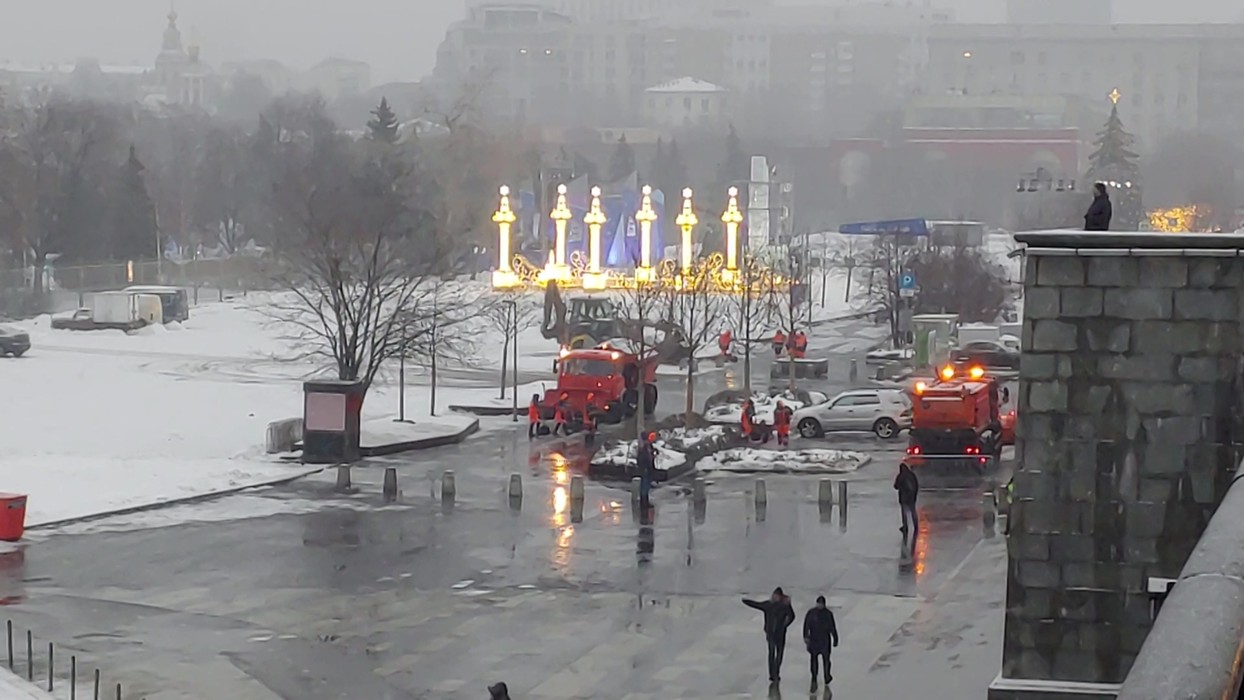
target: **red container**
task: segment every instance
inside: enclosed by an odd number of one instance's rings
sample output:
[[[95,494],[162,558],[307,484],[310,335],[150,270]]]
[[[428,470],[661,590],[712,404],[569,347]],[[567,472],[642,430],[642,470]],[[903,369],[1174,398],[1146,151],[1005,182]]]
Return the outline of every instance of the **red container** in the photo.
[[[6,493],[0,493],[0,540],[12,542],[20,540],[24,534],[27,499],[26,495]]]

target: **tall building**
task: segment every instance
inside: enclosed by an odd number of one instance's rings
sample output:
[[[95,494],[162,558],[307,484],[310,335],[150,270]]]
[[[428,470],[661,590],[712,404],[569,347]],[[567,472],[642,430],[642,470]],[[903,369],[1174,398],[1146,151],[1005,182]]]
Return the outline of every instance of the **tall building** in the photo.
[[[196,43],[187,48],[183,45],[182,34],[177,26],[178,14],[172,9],[167,16],[168,23],[163,35],[161,50],[156,58],[152,77],[157,91],[156,97],[162,97],[165,102],[186,106],[205,107],[208,84],[213,73],[210,67],[201,61],[200,50]]]
[[[1058,24],[1107,25],[1112,23],[1112,0],[1007,0],[1007,22],[1011,24]]]

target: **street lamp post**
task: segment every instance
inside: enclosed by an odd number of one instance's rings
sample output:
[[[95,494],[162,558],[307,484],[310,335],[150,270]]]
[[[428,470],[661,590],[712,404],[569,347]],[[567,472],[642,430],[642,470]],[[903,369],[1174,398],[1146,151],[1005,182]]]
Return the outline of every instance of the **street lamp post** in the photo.
[[[558,187],[558,193],[556,205],[550,215],[555,225],[555,247],[551,253],[543,275],[546,280],[555,281],[562,281],[569,278],[569,269],[566,249],[567,243],[567,226],[573,215],[567,201],[567,186],[561,183]]]
[[[509,198],[510,191],[508,186],[502,186],[499,191],[500,195],[500,202],[498,210],[494,214],[492,220],[498,227],[498,246],[499,254],[497,270],[493,274],[493,285],[497,288],[508,288],[517,286],[518,278],[512,268],[511,235],[512,226],[517,220],[516,214],[512,211]]]
[[[691,188],[685,188],[683,192],[683,205],[682,210],[676,220],[676,224],[680,227],[682,232],[681,247],[681,266],[684,273],[688,273],[692,267],[693,253],[693,246],[692,235],[694,228],[698,223],[698,218],[694,211],[692,201],[693,192]]]
[[[512,355],[512,419],[513,423],[518,421],[518,368],[517,364],[518,358],[517,342],[518,338],[517,303],[516,299],[507,299],[502,302],[509,307],[509,331],[512,335],[512,344],[513,348]],[[503,367],[506,360],[503,356]]]

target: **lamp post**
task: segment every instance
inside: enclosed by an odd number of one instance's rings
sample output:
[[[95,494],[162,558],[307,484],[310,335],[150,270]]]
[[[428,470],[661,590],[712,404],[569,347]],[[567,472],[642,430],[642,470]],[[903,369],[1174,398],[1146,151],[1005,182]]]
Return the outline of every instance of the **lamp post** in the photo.
[[[739,227],[743,220],[743,215],[738,205],[738,188],[731,186],[728,191],[729,198],[727,208],[721,217],[726,229],[726,269],[722,272],[723,280],[729,283],[737,279],[738,265],[738,237]]]
[[[694,211],[692,201],[693,192],[691,188],[684,188],[683,193],[683,203],[682,210],[676,220],[676,224],[681,228],[682,235],[681,244],[681,266],[684,273],[689,272],[692,266],[693,255],[692,236],[694,228],[698,223],[698,218]]]
[[[517,300],[508,298],[501,303],[509,307],[509,331],[512,336],[513,353],[512,358],[512,405],[513,409],[512,422],[518,422],[518,368],[517,364],[518,358],[518,351],[517,347],[518,335]],[[503,356],[502,360],[504,368],[506,360]]]
[[[511,288],[518,285],[518,278],[511,266],[511,232],[512,226],[517,220],[516,214],[512,211],[509,198],[510,191],[508,186],[501,186],[499,191],[500,195],[500,202],[498,210],[494,214],[492,220],[498,227],[498,247],[499,253],[498,268],[493,274],[493,288]]]
[[[641,248],[639,264],[636,269],[636,279],[642,283],[654,280],[654,272],[652,267],[651,234],[652,225],[659,219],[652,205],[652,188],[646,184],[642,189],[642,196],[641,207],[634,217],[640,228],[640,244]]]
[[[591,189],[591,201],[589,209],[583,220],[589,231],[589,255],[588,268],[583,277],[583,285],[585,289],[601,290],[606,287],[606,277],[601,269],[601,230],[607,219],[602,209],[600,200],[602,192],[600,187],[596,186]]]

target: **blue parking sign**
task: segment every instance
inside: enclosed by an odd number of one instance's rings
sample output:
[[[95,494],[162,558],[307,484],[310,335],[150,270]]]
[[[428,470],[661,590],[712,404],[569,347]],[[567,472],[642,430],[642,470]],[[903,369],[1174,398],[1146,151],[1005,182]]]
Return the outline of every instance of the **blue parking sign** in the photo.
[[[914,273],[906,271],[901,274],[899,282],[899,290],[916,290],[916,279]]]

